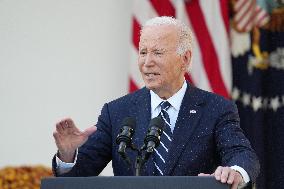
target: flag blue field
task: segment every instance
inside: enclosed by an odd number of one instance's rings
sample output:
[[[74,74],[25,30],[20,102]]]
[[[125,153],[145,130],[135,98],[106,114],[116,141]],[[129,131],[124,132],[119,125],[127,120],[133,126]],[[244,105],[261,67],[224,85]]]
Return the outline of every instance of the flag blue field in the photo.
[[[231,32],[232,47],[233,83],[232,98],[237,102],[241,120],[241,126],[250,140],[259,157],[261,166],[261,172],[257,182],[257,189],[265,189],[284,188],[284,92],[284,5],[279,1],[244,1],[245,3],[256,2],[255,6],[258,9],[251,9],[247,8],[245,11],[240,9],[235,9]],[[239,26],[242,21],[235,18],[238,14],[237,11],[242,11],[243,16],[237,16],[245,20],[244,12],[255,11],[259,11],[256,13],[249,12],[253,15],[247,25],[251,25],[245,29]],[[258,13],[262,11],[262,17],[257,17]]]

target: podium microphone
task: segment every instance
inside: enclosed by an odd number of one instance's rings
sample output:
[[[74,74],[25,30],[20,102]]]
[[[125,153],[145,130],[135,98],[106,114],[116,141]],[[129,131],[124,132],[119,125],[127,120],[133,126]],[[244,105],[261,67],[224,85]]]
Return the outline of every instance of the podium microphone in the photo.
[[[116,143],[119,145],[118,152],[124,158],[123,156],[126,156],[125,152],[126,148],[130,146],[132,141],[132,137],[134,133],[134,129],[136,125],[136,123],[135,119],[130,117],[127,117],[123,120],[122,124],[122,128],[121,126],[120,132],[117,137],[116,139]]]
[[[147,160],[152,152],[153,152],[155,148],[159,146],[160,142],[160,137],[162,133],[164,124],[163,120],[158,116],[158,117],[153,118],[150,122],[148,132],[144,140],[144,144],[146,145],[146,153],[144,159]]]

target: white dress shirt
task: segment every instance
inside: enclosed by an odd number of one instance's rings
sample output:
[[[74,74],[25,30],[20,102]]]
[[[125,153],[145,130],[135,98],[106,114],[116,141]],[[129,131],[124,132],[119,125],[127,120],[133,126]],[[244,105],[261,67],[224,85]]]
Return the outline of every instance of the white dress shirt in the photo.
[[[186,91],[187,85],[187,84],[188,83],[184,82],[181,89],[171,97],[168,99],[167,100],[171,105],[172,106],[168,109],[167,110],[168,115],[169,115],[171,127],[171,131],[173,132],[178,115],[182,101]],[[150,91],[151,99],[151,118],[157,117],[160,114],[161,110],[160,103],[166,100],[161,99],[157,94],[152,91]]]

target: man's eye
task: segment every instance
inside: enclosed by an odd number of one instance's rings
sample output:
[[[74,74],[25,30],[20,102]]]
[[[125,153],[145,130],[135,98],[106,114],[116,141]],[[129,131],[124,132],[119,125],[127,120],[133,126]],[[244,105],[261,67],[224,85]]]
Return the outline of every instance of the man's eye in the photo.
[[[163,52],[159,51],[155,51],[154,54],[156,55],[160,55],[158,56],[163,55]]]
[[[146,52],[144,51],[140,51],[140,53],[138,54],[142,55],[146,55]]]

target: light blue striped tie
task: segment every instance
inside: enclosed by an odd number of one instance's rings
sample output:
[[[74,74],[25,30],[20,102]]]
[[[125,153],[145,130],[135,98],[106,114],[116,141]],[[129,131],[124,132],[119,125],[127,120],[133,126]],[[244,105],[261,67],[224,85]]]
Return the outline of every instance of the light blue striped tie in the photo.
[[[154,164],[158,171],[157,170],[157,175],[164,175],[165,168],[166,166],[166,162],[170,145],[172,141],[172,134],[171,130],[170,119],[168,114],[167,111],[171,106],[171,105],[168,101],[164,101],[160,104],[161,108],[161,111],[159,115],[164,121],[164,125],[163,132],[161,136],[160,144],[155,151],[155,157]]]

